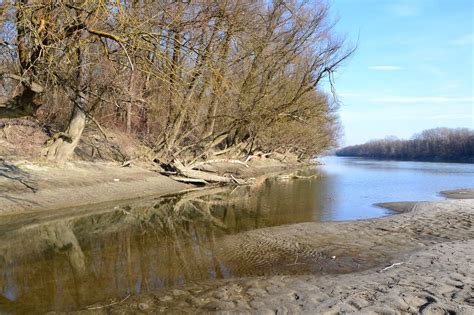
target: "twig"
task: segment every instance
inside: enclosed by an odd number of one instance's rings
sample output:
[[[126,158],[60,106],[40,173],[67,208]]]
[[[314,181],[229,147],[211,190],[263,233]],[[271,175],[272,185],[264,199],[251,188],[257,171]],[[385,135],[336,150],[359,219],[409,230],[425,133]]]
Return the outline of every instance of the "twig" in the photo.
[[[299,263],[298,260],[299,256],[297,254],[295,260],[292,264],[287,264],[287,266],[298,265],[303,265],[306,263]]]
[[[93,307],[87,307],[88,310],[100,309],[103,308],[118,304],[119,304],[123,302],[128,299],[131,295],[132,294],[128,294],[125,298],[118,302],[114,302],[106,305]]]
[[[381,272],[382,272],[390,269],[396,266],[404,264],[404,262],[397,262],[399,263],[395,263],[380,270],[378,271]]]

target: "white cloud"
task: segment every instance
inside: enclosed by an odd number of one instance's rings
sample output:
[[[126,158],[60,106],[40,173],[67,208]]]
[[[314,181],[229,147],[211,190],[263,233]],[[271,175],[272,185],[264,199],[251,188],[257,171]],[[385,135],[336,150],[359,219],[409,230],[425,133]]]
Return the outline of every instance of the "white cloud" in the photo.
[[[392,71],[401,70],[402,68],[398,66],[382,65],[378,65],[376,66],[369,66],[368,69],[378,71]]]
[[[419,97],[415,96],[411,97],[397,96],[388,96],[384,97],[379,97],[371,99],[373,102],[386,103],[470,103],[474,103],[474,97],[470,96],[466,97],[456,97],[434,96],[421,96]]]

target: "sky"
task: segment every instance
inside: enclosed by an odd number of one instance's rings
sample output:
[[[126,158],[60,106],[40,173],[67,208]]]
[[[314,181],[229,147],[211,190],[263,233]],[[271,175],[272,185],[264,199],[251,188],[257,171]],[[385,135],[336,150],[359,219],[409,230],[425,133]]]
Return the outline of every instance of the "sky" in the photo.
[[[335,83],[337,94],[341,103],[340,114],[344,135],[340,145],[351,145],[389,136],[408,139],[414,134],[426,129],[438,127],[461,127],[474,128],[474,99],[473,95],[474,55],[474,0],[327,0],[330,5],[333,19],[339,19],[334,30],[339,36],[344,36],[348,44],[357,45],[357,50],[351,58],[342,65],[335,75]]]

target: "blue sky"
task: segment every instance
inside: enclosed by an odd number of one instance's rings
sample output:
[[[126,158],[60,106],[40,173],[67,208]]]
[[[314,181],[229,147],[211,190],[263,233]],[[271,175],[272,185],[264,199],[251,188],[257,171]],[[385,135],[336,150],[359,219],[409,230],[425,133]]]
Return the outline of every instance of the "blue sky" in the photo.
[[[369,140],[392,135],[402,138],[408,138],[415,133],[434,127],[463,127],[474,128],[473,67],[474,51],[474,0],[328,0],[333,16],[340,19],[334,29],[338,34],[346,37],[349,43],[358,44],[358,48],[354,55],[339,69],[335,77],[336,89],[341,103],[340,114],[345,134],[340,144],[347,145],[365,142]]]

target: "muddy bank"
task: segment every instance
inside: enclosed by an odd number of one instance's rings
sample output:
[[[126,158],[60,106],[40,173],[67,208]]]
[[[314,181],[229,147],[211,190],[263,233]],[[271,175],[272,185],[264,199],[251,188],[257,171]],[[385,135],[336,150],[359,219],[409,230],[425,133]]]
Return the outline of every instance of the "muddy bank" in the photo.
[[[179,182],[151,170],[146,166],[135,165],[131,167],[121,167],[118,163],[106,162],[72,162],[62,167],[24,161],[10,162],[0,159],[0,215],[19,212],[68,208],[151,196],[157,196],[174,193],[196,188],[196,186]],[[213,167],[220,173],[230,173],[243,178],[255,177],[257,182],[265,180],[266,177],[297,169],[303,166],[295,164],[286,164],[270,159],[263,160],[257,158],[246,167],[222,163]]]
[[[292,265],[309,275],[260,277],[209,282],[201,282],[145,295],[131,296],[121,303],[102,308],[110,302],[94,305],[90,312],[131,313],[138,311],[176,313],[210,312],[277,313],[319,313],[336,314],[340,312],[384,313],[391,314],[403,313],[468,314],[474,311],[473,291],[474,227],[474,200],[453,200],[449,201],[418,203],[411,211],[394,216],[377,219],[346,222],[305,223],[255,230],[225,237],[216,246],[222,250],[221,255],[228,257],[227,264],[245,261],[244,268],[256,268],[262,270],[284,265]],[[329,274],[333,269],[347,274],[333,275]]]

